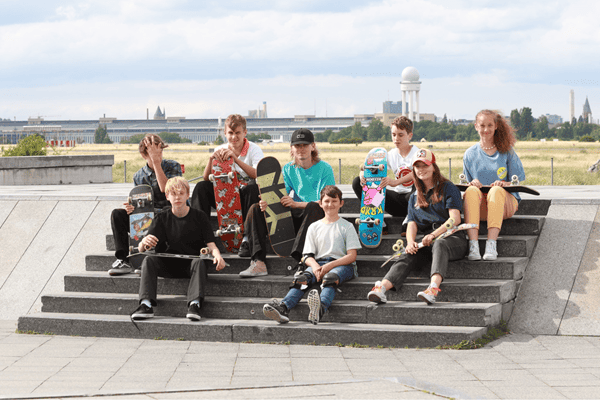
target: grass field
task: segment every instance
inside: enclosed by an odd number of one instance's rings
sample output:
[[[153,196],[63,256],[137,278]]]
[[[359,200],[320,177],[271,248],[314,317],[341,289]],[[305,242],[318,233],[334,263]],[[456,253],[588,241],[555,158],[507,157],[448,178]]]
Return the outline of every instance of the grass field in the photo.
[[[527,178],[526,185],[551,185],[551,158],[554,166],[554,185],[600,185],[600,174],[587,173],[588,168],[600,159],[600,143],[560,142],[518,142],[515,148],[524,165]],[[349,184],[359,172],[359,167],[368,151],[372,148],[384,145],[388,150],[392,148],[391,143],[365,142],[359,145],[333,145],[326,143],[317,143],[321,158],[333,167],[336,182],[339,182],[340,164],[341,159],[341,184]],[[132,182],[133,174],[144,165],[144,161],[139,154],[137,145],[113,144],[109,145],[82,145],[69,149],[57,149],[57,154],[74,155],[112,154],[116,157],[113,169],[113,182],[124,182],[124,161],[127,161],[127,182]],[[209,150],[215,146],[201,146],[190,144],[174,144],[164,150],[164,158],[176,160],[185,165],[185,178],[189,180],[201,176],[210,154]],[[435,154],[442,173],[447,177],[450,163],[452,170],[452,181],[458,183],[458,176],[462,171],[462,157],[466,149],[475,142],[432,142],[430,143],[417,143],[419,147],[425,148],[430,147]],[[290,160],[289,144],[262,145],[265,155],[274,156],[283,164]]]

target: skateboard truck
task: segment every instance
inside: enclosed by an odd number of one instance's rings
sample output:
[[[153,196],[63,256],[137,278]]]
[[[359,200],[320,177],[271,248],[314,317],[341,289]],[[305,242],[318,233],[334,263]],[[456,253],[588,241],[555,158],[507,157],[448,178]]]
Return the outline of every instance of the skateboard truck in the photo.
[[[459,184],[464,185],[468,185],[469,182],[466,179],[466,178],[465,174],[460,174],[459,176],[459,180],[460,180]]]
[[[368,225],[366,226],[372,227],[373,225],[378,226],[382,222],[378,219],[376,219],[368,218],[364,220],[359,219],[361,218],[356,218],[355,223],[356,225],[360,225],[361,223],[365,223]]]
[[[238,234],[238,235],[242,233],[242,228],[238,225],[230,225],[225,229],[220,229],[215,232],[216,237],[221,237],[222,235],[227,234],[233,233]]]
[[[214,182],[217,179],[226,179],[230,182],[232,182],[235,176],[235,174],[234,172],[230,172],[227,174],[218,174],[220,175],[210,174],[209,176],[209,180],[210,182]]]
[[[511,178],[511,186],[518,186],[520,182],[519,183],[519,179],[517,175],[513,175]]]

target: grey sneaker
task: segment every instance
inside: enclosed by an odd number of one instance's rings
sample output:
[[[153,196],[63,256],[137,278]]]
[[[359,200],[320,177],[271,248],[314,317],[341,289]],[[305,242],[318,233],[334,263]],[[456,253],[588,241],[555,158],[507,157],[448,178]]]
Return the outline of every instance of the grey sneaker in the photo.
[[[386,290],[381,281],[377,281],[372,289],[368,294],[368,300],[372,302],[379,303],[386,303],[387,299],[385,295]]]
[[[274,298],[271,303],[263,305],[263,313],[266,317],[276,321],[281,324],[289,322],[289,311],[286,306],[279,301]]]
[[[259,262],[263,265],[258,265],[257,261],[256,260],[252,260],[249,267],[245,270],[240,272],[239,275],[241,277],[250,277],[263,276],[268,275],[266,266],[263,262]]]
[[[480,251],[479,244],[478,240],[469,240],[469,249],[468,260],[481,260],[481,256]]]
[[[122,275],[131,273],[133,272],[133,268],[127,261],[119,259],[118,259],[112,264],[112,268],[108,271],[109,275],[114,276]]]
[[[309,308],[309,312],[308,321],[315,325],[319,323],[321,310],[321,303],[319,294],[317,289],[313,289],[309,292],[307,300]]]
[[[497,242],[494,240],[487,240],[486,243],[486,249],[483,258],[485,260],[496,260],[497,258]]]

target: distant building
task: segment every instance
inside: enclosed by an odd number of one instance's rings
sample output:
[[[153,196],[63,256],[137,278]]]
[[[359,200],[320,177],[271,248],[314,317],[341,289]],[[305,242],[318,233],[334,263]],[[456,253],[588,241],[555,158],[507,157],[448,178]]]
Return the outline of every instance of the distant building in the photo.
[[[268,118],[267,111],[267,105],[266,101],[264,102],[263,103],[262,108],[260,108],[256,110],[249,110],[248,113],[248,118],[259,118],[263,119]]]
[[[386,114],[402,114],[403,112],[407,112],[407,107],[405,107],[405,111],[402,110],[402,102],[400,101],[395,102],[389,101],[384,101],[383,104],[383,113]]]
[[[592,113],[587,96],[586,95],[586,100],[583,107],[583,112],[582,117],[583,115],[583,120],[589,123],[592,123]]]
[[[162,111],[161,112],[160,106],[158,106],[153,118],[155,120],[164,120],[167,118],[165,117],[166,109]]]
[[[546,114],[544,115],[548,121],[549,126],[550,125],[561,124],[563,123],[563,119],[561,116],[553,114]]]

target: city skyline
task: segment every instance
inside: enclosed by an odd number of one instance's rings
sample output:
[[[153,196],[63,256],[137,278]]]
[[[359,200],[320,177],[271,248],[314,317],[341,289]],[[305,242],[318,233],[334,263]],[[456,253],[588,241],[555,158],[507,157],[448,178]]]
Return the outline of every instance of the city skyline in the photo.
[[[51,119],[96,119],[104,115],[121,119],[144,119],[148,107],[152,116],[158,105],[169,115],[190,118],[223,118],[232,113],[245,114],[267,102],[270,117],[290,117],[294,115],[345,116],[380,113],[384,100],[401,101],[400,83],[402,70],[409,65],[418,69],[422,83],[420,112],[456,119],[472,119],[481,108],[495,108],[507,115],[515,108],[532,107],[533,117],[554,113],[568,120],[570,89],[575,90],[575,115],[580,116],[587,95],[593,112],[600,102],[600,86],[595,69],[600,43],[596,19],[600,5],[583,1],[561,2],[504,2],[499,6],[490,1],[349,1],[344,3],[267,1],[256,5],[240,1],[76,1],[33,1],[21,2],[6,0],[0,18],[0,51],[4,58],[0,66],[0,117],[20,120],[40,116]]]

